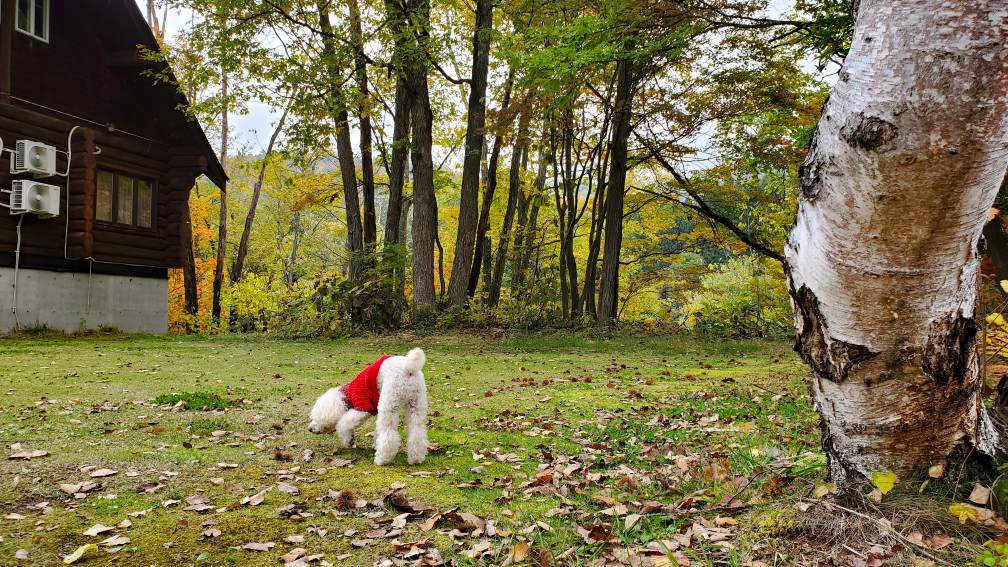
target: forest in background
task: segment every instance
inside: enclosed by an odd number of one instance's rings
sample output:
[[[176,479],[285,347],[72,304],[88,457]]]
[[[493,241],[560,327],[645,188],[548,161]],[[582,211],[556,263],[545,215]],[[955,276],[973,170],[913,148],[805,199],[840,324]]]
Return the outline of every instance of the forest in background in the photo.
[[[843,60],[853,24],[844,1],[803,0],[776,18],[767,2],[605,0],[600,2],[538,1],[320,0],[316,1],[148,0],[147,18],[163,46],[175,74],[156,78],[176,82],[191,102],[191,111],[215,140],[230,179],[226,194],[203,182],[191,193],[191,254],[185,268],[171,273],[171,325],[177,331],[273,331],[294,334],[331,333],[345,328],[390,329],[400,325],[605,326],[620,320],[734,335],[784,335],[793,327],[782,267],[782,245],[795,213],[799,171],[828,91],[824,69]],[[228,120],[254,105],[275,108],[271,131],[254,133],[259,144],[240,146]],[[164,37],[165,19],[190,14],[176,35]]]

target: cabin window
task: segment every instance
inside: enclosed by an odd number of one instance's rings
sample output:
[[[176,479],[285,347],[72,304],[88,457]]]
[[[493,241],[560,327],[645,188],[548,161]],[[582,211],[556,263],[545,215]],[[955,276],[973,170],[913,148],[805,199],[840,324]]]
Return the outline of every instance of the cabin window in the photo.
[[[96,188],[95,219],[104,222],[119,225],[150,229],[153,225],[154,184],[150,180],[130,175],[103,170],[98,170]]]
[[[47,42],[49,38],[49,8],[50,0],[17,0],[17,6],[16,27],[19,31]]]

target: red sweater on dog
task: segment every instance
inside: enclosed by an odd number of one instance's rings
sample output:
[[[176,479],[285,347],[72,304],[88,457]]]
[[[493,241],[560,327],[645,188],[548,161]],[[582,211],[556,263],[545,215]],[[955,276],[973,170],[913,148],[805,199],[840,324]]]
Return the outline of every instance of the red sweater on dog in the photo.
[[[368,412],[376,416],[379,397],[379,392],[376,381],[377,375],[382,364],[390,355],[385,355],[359,373],[355,379],[340,387],[352,409]]]

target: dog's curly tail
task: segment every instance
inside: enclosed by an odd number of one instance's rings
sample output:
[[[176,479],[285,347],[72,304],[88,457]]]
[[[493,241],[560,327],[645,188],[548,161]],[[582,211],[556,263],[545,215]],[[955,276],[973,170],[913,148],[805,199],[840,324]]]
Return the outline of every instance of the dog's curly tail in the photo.
[[[420,348],[412,348],[405,356],[408,368],[414,373],[420,371],[423,367],[426,361],[426,357],[424,351]]]

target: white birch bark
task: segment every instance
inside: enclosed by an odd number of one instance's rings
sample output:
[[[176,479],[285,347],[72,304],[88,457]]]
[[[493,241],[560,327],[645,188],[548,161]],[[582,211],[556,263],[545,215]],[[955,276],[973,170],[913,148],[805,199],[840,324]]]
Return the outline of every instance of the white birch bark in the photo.
[[[975,317],[982,228],[1008,162],[1008,4],[1003,0],[862,0],[858,8],[854,39],[837,84],[826,105],[801,175],[802,187],[797,218],[786,248],[792,303],[795,309],[796,348],[812,369],[810,390],[822,418],[823,444],[830,461],[829,476],[841,483],[872,472],[892,471],[899,473],[976,453],[994,455],[1000,440],[982,404]]]

